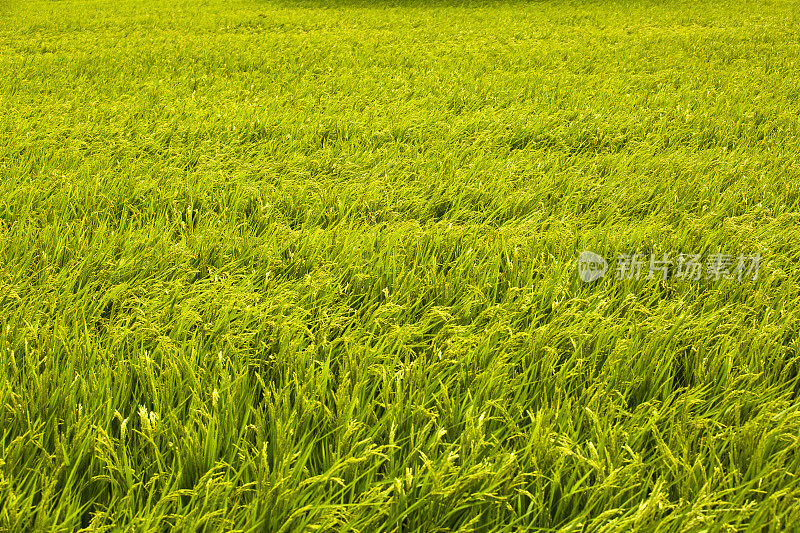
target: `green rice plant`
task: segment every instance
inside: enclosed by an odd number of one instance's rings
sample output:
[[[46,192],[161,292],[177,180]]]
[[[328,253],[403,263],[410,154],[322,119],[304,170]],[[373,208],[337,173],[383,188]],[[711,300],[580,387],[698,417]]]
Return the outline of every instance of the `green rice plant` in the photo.
[[[220,0],[205,1],[0,0],[0,476],[0,531],[19,531],[783,531],[800,525],[798,366],[800,225],[800,4],[794,0],[407,2]],[[619,254],[761,254],[757,279],[618,279],[611,273],[589,284],[578,279],[577,258],[589,249],[614,265]]]

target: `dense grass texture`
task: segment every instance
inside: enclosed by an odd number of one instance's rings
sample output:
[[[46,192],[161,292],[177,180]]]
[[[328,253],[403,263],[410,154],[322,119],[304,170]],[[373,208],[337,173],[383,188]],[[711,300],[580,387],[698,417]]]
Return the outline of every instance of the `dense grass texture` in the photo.
[[[1,0],[0,13],[0,531],[396,531],[778,531],[800,527],[800,426],[798,336],[800,329],[800,4],[797,0],[456,2],[192,0]],[[619,253],[760,253],[763,259],[757,280],[578,280],[576,258],[590,249],[612,260]]]

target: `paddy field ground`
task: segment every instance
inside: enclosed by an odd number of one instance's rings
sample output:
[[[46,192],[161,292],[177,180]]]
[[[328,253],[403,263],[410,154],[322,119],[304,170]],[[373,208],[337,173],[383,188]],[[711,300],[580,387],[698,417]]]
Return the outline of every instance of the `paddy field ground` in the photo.
[[[800,329],[800,4],[797,0],[409,2],[206,0],[0,0],[0,531],[397,531],[778,531],[800,526],[800,426],[798,336]],[[708,262],[700,278],[614,275],[620,254],[676,261],[679,253],[711,257],[760,256],[758,276],[736,276],[736,260],[714,276]],[[579,279],[577,256],[588,249],[609,261],[608,274],[588,284]]]

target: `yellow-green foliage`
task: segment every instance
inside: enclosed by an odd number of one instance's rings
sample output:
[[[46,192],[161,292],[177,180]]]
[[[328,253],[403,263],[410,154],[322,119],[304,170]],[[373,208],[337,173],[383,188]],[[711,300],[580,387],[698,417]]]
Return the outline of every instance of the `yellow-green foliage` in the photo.
[[[800,523],[798,368],[800,221],[800,3],[794,0],[746,1],[273,2],[253,0],[3,0],[0,4],[0,530],[5,531],[386,531],[777,531]],[[575,259],[588,248],[612,260],[616,253],[760,253],[763,258],[758,280],[577,280]]]

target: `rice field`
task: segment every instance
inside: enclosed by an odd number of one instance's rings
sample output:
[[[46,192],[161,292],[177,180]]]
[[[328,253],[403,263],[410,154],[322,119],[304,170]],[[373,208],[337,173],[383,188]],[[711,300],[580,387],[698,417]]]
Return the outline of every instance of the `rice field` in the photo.
[[[472,532],[800,531],[800,353],[800,3],[796,0],[291,1],[249,0],[0,0],[0,531]],[[742,258],[757,258],[759,269],[742,271]]]

